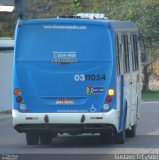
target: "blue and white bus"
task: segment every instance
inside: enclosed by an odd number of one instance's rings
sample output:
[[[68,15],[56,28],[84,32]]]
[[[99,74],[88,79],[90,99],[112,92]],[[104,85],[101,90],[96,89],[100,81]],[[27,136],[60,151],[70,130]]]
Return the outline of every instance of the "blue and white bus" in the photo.
[[[26,140],[28,145],[34,145],[39,143],[44,144],[50,144],[54,138],[60,134],[67,133],[71,135],[76,135],[86,133],[96,133],[100,134],[101,143],[113,143],[124,144],[126,136],[135,137],[137,122],[139,115],[141,97],[140,93],[141,89],[140,58],[140,52],[138,42],[137,29],[133,22],[108,20],[106,18],[86,19],[86,17],[79,16],[77,17],[60,17],[51,19],[19,20],[17,24],[15,38],[14,65],[13,100],[13,109],[12,111],[14,128],[21,133],[26,133]]]

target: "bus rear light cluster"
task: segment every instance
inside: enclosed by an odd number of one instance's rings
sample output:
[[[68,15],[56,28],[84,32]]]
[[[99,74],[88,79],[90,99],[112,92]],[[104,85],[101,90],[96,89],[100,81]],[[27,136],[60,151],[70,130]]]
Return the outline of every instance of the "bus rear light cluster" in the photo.
[[[115,92],[115,90],[113,89],[108,89],[107,95],[108,93],[108,95],[105,100],[106,100],[107,103],[111,103],[112,101],[112,96],[114,96]]]
[[[115,94],[115,90],[113,89],[109,89],[108,91],[108,95],[111,96],[113,96]]]
[[[18,103],[22,103],[23,101],[23,97],[21,95],[21,90],[19,88],[15,88],[17,89],[14,89],[14,94],[16,97],[16,102]]]
[[[111,103],[112,101],[112,97],[111,96],[107,96],[106,99],[106,100],[107,103]]]

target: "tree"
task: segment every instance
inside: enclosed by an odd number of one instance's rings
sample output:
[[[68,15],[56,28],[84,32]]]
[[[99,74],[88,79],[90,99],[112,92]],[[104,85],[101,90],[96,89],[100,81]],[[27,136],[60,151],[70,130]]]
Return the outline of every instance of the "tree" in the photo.
[[[148,88],[149,84],[149,78],[150,76],[153,72],[151,65],[158,55],[157,48],[158,50],[159,40],[159,13],[159,1],[157,0],[130,0],[121,0],[117,1],[113,0],[108,3],[109,5],[108,12],[110,16],[112,19],[129,20],[135,22],[138,28],[139,32],[139,36],[142,53],[148,52],[149,56],[149,60],[148,62],[143,64],[143,72],[144,76],[143,83],[143,91],[146,92],[150,89]]]
[[[71,11],[75,14],[79,13],[81,10],[81,4],[80,0],[70,0],[70,7]]]

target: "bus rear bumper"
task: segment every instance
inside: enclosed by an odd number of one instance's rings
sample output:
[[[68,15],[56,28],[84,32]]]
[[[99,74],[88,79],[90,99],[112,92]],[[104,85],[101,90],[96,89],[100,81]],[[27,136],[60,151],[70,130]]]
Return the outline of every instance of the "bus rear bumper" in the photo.
[[[115,110],[110,110],[112,111],[101,113],[103,112],[97,113],[22,113],[16,110],[12,110],[13,123],[14,127],[18,132],[37,131],[43,131],[50,130],[58,132],[65,132],[78,131],[82,133],[84,132],[88,133],[90,132],[94,132],[96,133],[101,132],[105,130],[117,129],[118,128],[118,124],[117,111]]]

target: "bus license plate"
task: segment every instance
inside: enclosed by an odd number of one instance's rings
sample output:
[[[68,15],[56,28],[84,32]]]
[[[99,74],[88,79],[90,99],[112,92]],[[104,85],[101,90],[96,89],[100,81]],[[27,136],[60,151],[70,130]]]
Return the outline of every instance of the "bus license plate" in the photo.
[[[72,99],[56,99],[56,104],[74,104],[74,100]]]

